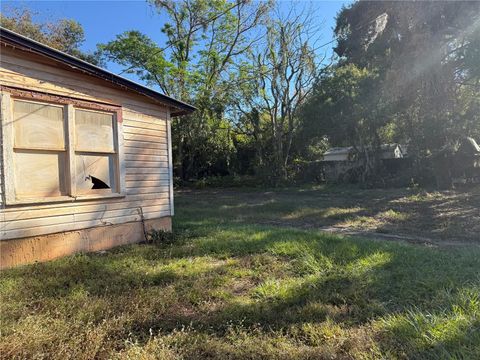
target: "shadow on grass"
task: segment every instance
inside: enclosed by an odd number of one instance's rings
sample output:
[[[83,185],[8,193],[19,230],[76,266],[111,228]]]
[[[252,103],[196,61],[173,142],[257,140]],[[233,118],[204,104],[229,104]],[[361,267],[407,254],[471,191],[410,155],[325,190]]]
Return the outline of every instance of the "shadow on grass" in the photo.
[[[122,332],[142,342],[148,341],[151,333],[165,333],[188,326],[223,337],[232,324],[249,328],[259,328],[265,331],[284,331],[303,324],[331,321],[348,330],[394,316],[399,318],[382,327],[380,342],[386,352],[407,345],[402,351],[411,355],[439,354],[443,347],[450,355],[458,345],[479,350],[479,346],[466,343],[469,334],[478,328],[478,321],[469,320],[450,337],[433,337],[424,344],[421,339],[431,329],[416,326],[409,317],[411,308],[426,316],[438,316],[439,322],[452,323],[456,315],[450,313],[451,309],[463,306],[457,295],[467,286],[479,291],[480,252],[474,249],[437,249],[393,243],[385,243],[323,234],[315,231],[306,231],[274,227],[215,224],[209,220],[197,224],[193,221],[186,221],[174,244],[128,246],[104,254],[79,255],[53,262],[25,267],[4,272],[1,276],[2,290],[6,302],[21,299],[23,304],[12,308],[11,325],[26,312],[54,311],[57,304],[68,307],[75,292],[80,289],[93,297],[102,299],[111,306],[94,319],[98,322],[122,312],[130,314]],[[238,294],[233,288],[236,281],[248,281],[249,285]],[[478,309],[478,303],[468,316]],[[28,310],[17,311],[23,305]],[[65,316],[75,310],[65,310]],[[150,299],[156,296],[166,296],[158,299]],[[142,309],[137,315],[135,307]]]
[[[317,189],[287,189],[275,191],[254,191],[214,190],[194,191],[178,196],[176,200],[179,208],[186,209],[180,215],[179,225],[185,220],[194,224],[257,224],[287,226],[300,228],[349,227],[358,230],[373,230],[380,233],[390,233],[416,237],[427,237],[452,244],[456,242],[480,242],[480,214],[478,190],[473,189],[438,192],[428,192],[412,189],[376,190],[321,188]],[[196,200],[191,203],[192,196]]]
[[[253,255],[268,254],[278,257],[282,262],[294,264],[289,277],[270,280],[261,279],[247,294],[247,298],[233,298],[199,315],[195,312],[170,316],[167,322],[156,323],[148,322],[134,324],[137,329],[153,328],[159,331],[168,331],[189,325],[197,329],[208,329],[218,334],[225,334],[232,324],[250,327],[260,327],[267,331],[280,331],[305,324],[332,321],[346,329],[367,326],[380,319],[396,316],[407,322],[408,332],[394,324],[383,328],[379,336],[380,347],[386,351],[404,346],[402,351],[412,357],[436,357],[447,354],[453,355],[458,347],[462,354],[480,350],[477,335],[475,342],[470,340],[472,332],[478,330],[478,321],[471,320],[479,310],[479,303],[470,309],[464,326],[457,328],[448,338],[448,327],[457,320],[453,309],[464,307],[459,295],[464,288],[469,286],[475,291],[480,292],[480,260],[478,251],[432,249],[407,245],[374,242],[358,239],[336,237],[310,232],[265,228],[230,227],[226,229],[215,228],[216,239],[206,236],[191,238],[169,250],[170,258],[200,257],[207,256],[239,259]],[[412,308],[426,318],[438,317],[439,329],[421,328],[407,321]],[[303,259],[315,262],[306,273],[301,271]],[[422,342],[423,337],[436,332],[438,336],[431,335],[431,340]],[[480,301],[473,297],[467,301]]]

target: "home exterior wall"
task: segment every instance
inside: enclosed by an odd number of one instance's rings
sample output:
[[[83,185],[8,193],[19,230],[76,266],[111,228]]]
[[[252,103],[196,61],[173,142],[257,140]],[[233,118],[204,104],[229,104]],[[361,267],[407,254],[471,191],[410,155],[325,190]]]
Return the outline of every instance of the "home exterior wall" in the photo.
[[[171,231],[171,217],[163,217],[147,220],[143,223],[139,221],[104,226],[100,226],[78,230],[30,237],[3,241],[0,241],[0,270],[15,266],[21,264],[31,263],[37,261],[46,261],[65,256],[79,252],[88,252],[106,250],[117,246],[135,243],[144,241],[144,230],[149,231],[152,229],[162,229],[167,231]]]
[[[115,226],[121,224],[141,222],[142,218],[147,221],[162,218],[170,218],[173,214],[172,174],[170,136],[170,111],[168,107],[146,97],[127,90],[117,88],[104,81],[63,66],[39,55],[8,47],[2,46],[0,50],[0,85],[55,95],[122,106],[123,118],[123,146],[125,170],[125,197],[117,198],[70,202],[28,205],[5,205],[3,167],[3,154],[0,153],[0,221],[1,259],[23,259],[28,262],[35,260],[35,255],[19,257],[11,253],[16,247],[11,244],[14,239],[28,238],[35,243],[43,235],[78,231],[95,227]],[[90,231],[88,237],[89,246],[78,246],[79,250],[93,250],[95,241],[102,242],[104,236],[101,231]],[[131,239],[118,238],[118,244],[143,240],[142,231],[139,238],[132,235]],[[164,220],[161,227],[170,229],[170,220]],[[116,239],[111,239],[105,243],[113,246],[117,244]],[[39,260],[48,259],[46,255],[39,255]],[[64,237],[64,243],[73,237]],[[62,251],[61,255],[66,255],[69,251]],[[10,265],[15,265],[16,261],[10,261]]]

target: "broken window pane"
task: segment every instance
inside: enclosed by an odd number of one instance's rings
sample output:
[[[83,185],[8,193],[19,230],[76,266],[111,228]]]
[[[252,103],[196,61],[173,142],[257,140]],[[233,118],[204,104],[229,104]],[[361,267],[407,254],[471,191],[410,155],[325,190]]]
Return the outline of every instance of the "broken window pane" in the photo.
[[[15,150],[14,153],[15,189],[17,198],[36,198],[62,196],[66,194],[65,177],[65,165],[66,161],[64,152],[58,152],[27,150]]]
[[[65,149],[64,122],[64,116],[63,107],[25,101],[15,100],[13,104],[14,138],[14,144],[16,148],[33,149],[42,149],[61,150]]]
[[[75,157],[76,169],[76,189],[78,194],[107,193],[116,192],[114,155],[102,154],[77,153]]]
[[[114,147],[113,114],[104,113],[86,110],[77,109],[75,112],[75,133],[76,143],[75,147],[77,151],[96,152],[114,152]]]

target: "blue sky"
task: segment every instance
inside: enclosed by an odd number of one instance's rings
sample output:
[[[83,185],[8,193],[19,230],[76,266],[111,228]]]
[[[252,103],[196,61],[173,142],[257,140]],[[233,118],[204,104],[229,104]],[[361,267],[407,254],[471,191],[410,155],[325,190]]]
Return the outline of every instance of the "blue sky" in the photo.
[[[160,44],[164,44],[165,39],[160,30],[167,19],[157,12],[145,0],[125,1],[119,0],[111,1],[17,1],[1,0],[2,13],[12,7],[28,8],[37,14],[34,19],[41,22],[62,18],[72,18],[79,22],[84,28],[86,40],[82,48],[87,51],[93,51],[98,43],[104,43],[113,39],[116,35],[128,30],[138,30],[146,34]],[[350,3],[352,1],[313,1],[304,4],[311,4],[317,11],[319,17],[318,21],[324,24],[321,43],[326,43],[332,40],[332,29],[335,23],[335,16],[344,4]],[[106,65],[111,72],[119,73],[122,69],[115,64],[110,63]],[[293,4],[289,1],[281,1],[280,6],[286,9]],[[327,48],[331,48],[330,44]]]

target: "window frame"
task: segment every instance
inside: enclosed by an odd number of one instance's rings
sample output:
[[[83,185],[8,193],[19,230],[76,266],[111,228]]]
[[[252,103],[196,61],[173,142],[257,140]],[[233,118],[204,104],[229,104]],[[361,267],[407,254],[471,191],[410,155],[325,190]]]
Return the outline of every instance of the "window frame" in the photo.
[[[65,202],[125,197],[125,171],[122,111],[122,106],[88,101],[33,91],[29,91],[1,86],[0,91],[0,96],[3,154],[3,175],[5,187],[5,205],[12,205]],[[13,104],[14,100],[28,101],[36,103],[49,104],[56,106],[63,106],[64,110],[65,142],[65,153],[66,157],[65,172],[66,195],[50,197],[17,198],[15,190],[14,157],[14,145]],[[78,194],[76,190],[75,141],[75,109],[108,113],[113,115],[114,151],[114,180],[115,188],[109,193]]]

